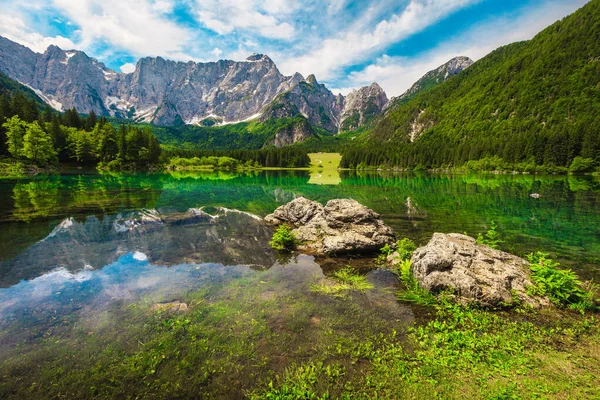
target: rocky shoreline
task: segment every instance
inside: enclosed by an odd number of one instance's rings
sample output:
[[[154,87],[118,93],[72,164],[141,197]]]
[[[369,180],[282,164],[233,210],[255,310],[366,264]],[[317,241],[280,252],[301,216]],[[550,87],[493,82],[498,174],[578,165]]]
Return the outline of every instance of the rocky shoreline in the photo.
[[[434,233],[430,241],[412,253],[410,272],[420,287],[431,294],[450,293],[460,303],[475,303],[484,307],[511,307],[522,305],[537,309],[552,305],[547,297],[530,295],[528,288],[534,287],[528,262],[520,257],[477,243],[475,239],[465,235],[454,233]],[[335,256],[352,254],[371,255],[386,246],[393,250],[396,246],[396,236],[392,228],[386,225],[377,213],[352,199],[332,199],[324,206],[317,202],[300,197],[280,207],[263,219],[266,224],[276,227],[287,224],[297,240],[297,250],[316,256],[331,255]],[[387,257],[388,267],[395,269],[401,261],[396,251]]]

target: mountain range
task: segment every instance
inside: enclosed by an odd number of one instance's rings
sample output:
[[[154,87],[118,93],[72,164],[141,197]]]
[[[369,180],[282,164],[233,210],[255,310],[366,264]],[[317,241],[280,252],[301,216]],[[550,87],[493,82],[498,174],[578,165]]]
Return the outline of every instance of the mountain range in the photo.
[[[134,73],[124,73],[113,71],[97,60],[78,50],[64,50],[51,44],[42,55],[4,37],[0,37],[0,71],[31,89],[48,104],[58,111],[75,108],[82,113],[94,112],[99,115],[164,126],[198,125],[204,127],[224,126],[249,121],[265,122],[285,118],[294,120],[272,134],[268,144],[283,145],[302,141],[314,135],[315,129],[328,134],[354,130],[370,124],[390,103],[384,90],[376,83],[353,91],[346,96],[334,94],[313,75],[304,78],[299,72],[289,77],[281,74],[274,62],[266,55],[254,54],[243,61],[222,60],[206,63],[169,61],[159,57],[148,57],[138,60]],[[432,82],[441,82],[469,66],[473,62],[465,57],[459,57],[428,73],[427,85],[420,81],[403,96],[408,96],[430,88]]]

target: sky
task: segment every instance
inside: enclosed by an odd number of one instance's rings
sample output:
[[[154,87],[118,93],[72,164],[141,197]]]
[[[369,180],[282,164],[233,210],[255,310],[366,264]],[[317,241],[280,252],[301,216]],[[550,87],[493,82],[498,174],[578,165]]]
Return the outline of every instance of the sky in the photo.
[[[290,75],[297,71],[306,77],[312,74],[334,92],[348,93],[352,89],[378,82],[391,97],[401,94],[424,74],[456,56],[462,55],[477,60],[496,48],[512,42],[531,39],[536,33],[584,5],[588,0],[323,0],[28,0],[0,0],[0,34],[41,53],[52,43],[66,50],[75,49],[82,50],[117,71],[132,72],[138,59],[147,56],[156,56],[179,61],[207,62],[222,59],[242,60],[254,53],[268,54],[283,74]]]

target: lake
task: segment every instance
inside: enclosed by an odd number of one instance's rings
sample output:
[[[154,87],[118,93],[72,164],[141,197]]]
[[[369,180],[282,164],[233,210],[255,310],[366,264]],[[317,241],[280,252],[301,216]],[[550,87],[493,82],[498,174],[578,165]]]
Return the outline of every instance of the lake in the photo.
[[[400,237],[409,237],[422,246],[434,232],[461,232],[474,236],[487,230],[494,220],[502,240],[501,249],[520,255],[540,249],[578,273],[582,278],[600,280],[600,180],[596,177],[507,175],[392,174],[341,172],[339,176],[321,176],[307,171],[187,172],[144,174],[102,174],[80,171],[57,175],[0,181],[0,360],[0,398],[32,396],[43,397],[114,397],[125,396],[234,398],[247,396],[290,366],[322,354],[350,351],[367,337],[400,341],[409,327],[428,317],[422,309],[396,301],[397,279],[391,272],[377,268],[371,260],[319,258],[298,254],[283,258],[268,247],[271,232],[259,219],[299,195],[323,203],[332,198],[352,198],[378,212]],[[373,286],[373,290],[331,298],[311,291],[310,286],[324,281],[347,264],[359,270]],[[358,366],[343,365],[348,374]]]

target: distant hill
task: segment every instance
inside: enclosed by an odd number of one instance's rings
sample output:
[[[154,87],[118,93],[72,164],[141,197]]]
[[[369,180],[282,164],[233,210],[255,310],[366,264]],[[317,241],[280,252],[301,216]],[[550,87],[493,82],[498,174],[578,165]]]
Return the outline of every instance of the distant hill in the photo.
[[[345,151],[342,163],[347,167],[383,165],[405,167],[413,167],[420,164],[427,167],[459,166],[470,160],[488,159],[494,157],[505,163],[554,166],[569,166],[576,156],[600,160],[600,0],[593,0],[578,11],[547,28],[530,41],[516,43],[499,48],[457,75],[388,112],[358,145]]]

